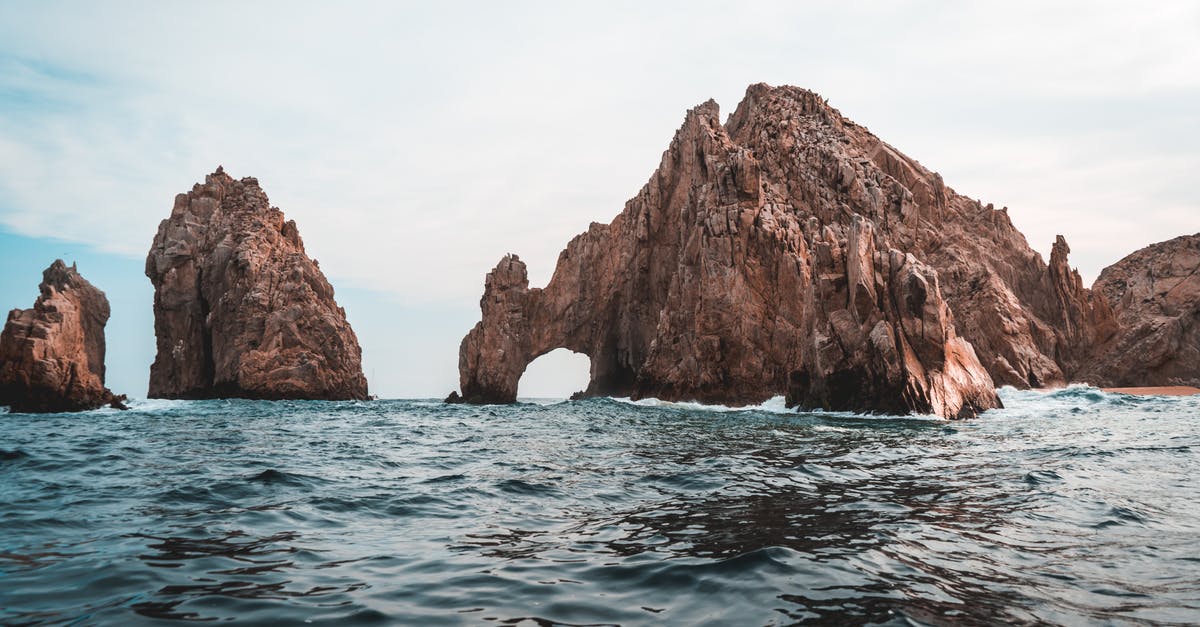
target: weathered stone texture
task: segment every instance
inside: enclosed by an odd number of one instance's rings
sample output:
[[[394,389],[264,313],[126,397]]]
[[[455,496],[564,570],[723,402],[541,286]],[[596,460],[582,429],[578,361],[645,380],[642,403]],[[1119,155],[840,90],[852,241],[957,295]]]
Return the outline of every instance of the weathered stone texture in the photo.
[[[124,409],[124,396],[117,396],[105,387],[105,326],[110,316],[110,307],[105,294],[80,276],[74,264],[68,268],[62,260],[57,260],[44,271],[39,296],[31,309],[15,309],[10,312],[0,339],[0,403],[18,412],[60,412],[89,410],[108,405]]]
[[[1102,387],[1163,386],[1200,386],[1200,233],[1154,244],[1133,253],[1103,271],[1092,288],[1111,302],[1119,322],[1119,330],[1111,339],[1096,346],[1093,357],[1079,374],[1079,379]]]
[[[462,399],[471,402],[512,402],[523,368],[535,357],[561,346],[591,356],[590,394],[748,404],[783,393],[794,406],[895,413],[924,412],[959,418],[999,404],[994,386],[1051,387],[1077,380],[1094,362],[1094,347],[1110,345],[1119,336],[1111,289],[1087,290],[1068,262],[1069,245],[1059,236],[1047,264],[1013,225],[1006,211],[957,194],[937,175],[841,115],[816,94],[802,89],[756,84],[723,125],[711,100],[690,111],[651,179],[609,225],[595,224],[568,244],[547,287],[528,289],[524,264],[510,255],[489,275],[482,302],[483,318],[459,348]],[[1170,313],[1174,326],[1156,338],[1173,346],[1189,337],[1188,316]],[[1179,281],[1183,267],[1162,270]]]
[[[286,220],[280,210],[272,206],[255,178],[234,179],[219,168],[189,192],[177,196],[171,216],[161,223],[146,262],[146,273],[155,287],[154,310],[158,352],[150,371],[150,397],[194,399],[228,397],[331,400],[367,398],[367,384],[361,368],[361,351],[356,337],[316,261],[307,256],[295,222]]]

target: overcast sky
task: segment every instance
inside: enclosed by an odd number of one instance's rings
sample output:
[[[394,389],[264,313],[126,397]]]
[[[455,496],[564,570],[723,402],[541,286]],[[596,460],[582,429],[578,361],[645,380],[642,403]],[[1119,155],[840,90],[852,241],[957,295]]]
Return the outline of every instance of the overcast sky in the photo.
[[[592,221],[609,222],[649,177],[687,109],[711,97],[729,114],[750,83],[792,84],[816,90],[847,115],[936,172],[960,193],[1008,208],[1015,223],[1044,255],[1058,232],[1066,236],[1087,284],[1106,266],[1139,247],[1200,228],[1200,3],[1006,2],[597,2],[280,3],[258,2],[9,2],[0,3],[0,247],[0,307],[30,307],[39,277],[26,275],[65,253],[86,257],[96,275],[109,276],[115,326],[110,328],[110,380],[143,395],[153,348],[148,281],[139,272],[158,222],[170,213],[172,198],[221,164],[235,177],[257,176],[273,202],[298,223],[310,255],[319,259],[362,341],[372,390],[385,396],[440,396],[457,386],[457,343],[476,319],[484,274],[508,251],[528,262],[533,285],[544,284],[563,245]],[[522,381],[522,395],[563,395],[586,384],[586,360],[541,364]]]

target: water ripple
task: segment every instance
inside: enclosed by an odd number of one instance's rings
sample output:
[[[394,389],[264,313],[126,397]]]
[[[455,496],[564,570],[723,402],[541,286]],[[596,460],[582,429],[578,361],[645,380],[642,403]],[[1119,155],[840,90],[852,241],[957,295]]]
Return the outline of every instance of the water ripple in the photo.
[[[136,401],[131,411],[41,416],[3,414],[0,427],[0,624],[159,624],[163,621],[240,621],[252,623],[586,625],[729,624],[1188,624],[1200,622],[1200,483],[1200,398],[1134,398],[1076,386],[1049,393],[1001,391],[1006,408],[965,423],[787,411],[777,402],[744,409],[609,399],[477,408],[422,401],[351,402]]]

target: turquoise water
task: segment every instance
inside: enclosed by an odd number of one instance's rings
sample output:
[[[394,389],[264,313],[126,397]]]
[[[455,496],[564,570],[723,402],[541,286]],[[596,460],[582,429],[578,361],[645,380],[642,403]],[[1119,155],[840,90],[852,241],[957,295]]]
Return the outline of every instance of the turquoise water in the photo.
[[[75,415],[0,415],[0,624],[152,624],[170,621],[435,625],[676,624],[980,624],[1001,622],[1143,624],[1200,623],[1200,397],[1141,399],[1074,387],[1051,393],[1002,391],[1007,408],[968,422],[788,412],[776,403],[745,411],[605,399],[479,407],[412,401],[353,403],[222,401],[139,401],[129,413],[105,410]]]

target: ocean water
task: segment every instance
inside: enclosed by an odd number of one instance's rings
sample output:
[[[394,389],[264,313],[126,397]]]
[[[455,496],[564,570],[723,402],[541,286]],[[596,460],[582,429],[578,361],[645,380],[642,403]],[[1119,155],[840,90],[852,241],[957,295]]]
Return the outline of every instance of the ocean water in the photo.
[[[188,621],[247,624],[574,625],[992,624],[996,623],[1183,624],[1200,622],[1200,398],[1138,398],[1073,387],[1050,393],[1002,391],[1007,408],[968,422],[789,412],[775,402],[750,411],[611,399],[476,407],[417,401],[350,402],[141,401],[128,412],[105,410],[75,415],[0,415],[0,624],[136,624]]]

